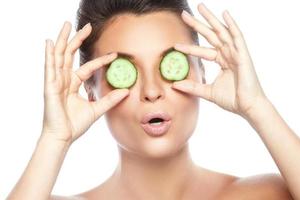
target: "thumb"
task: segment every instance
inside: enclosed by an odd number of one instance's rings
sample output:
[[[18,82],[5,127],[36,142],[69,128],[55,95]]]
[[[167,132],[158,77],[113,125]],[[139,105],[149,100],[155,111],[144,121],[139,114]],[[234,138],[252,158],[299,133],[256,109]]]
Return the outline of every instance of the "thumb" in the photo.
[[[192,80],[185,80],[181,81],[177,81],[173,83],[172,88],[177,89],[184,92],[203,98],[209,101],[211,101],[211,97],[212,97],[211,93],[212,89],[212,85],[210,84],[205,84],[196,82]]]
[[[107,111],[116,105],[124,98],[129,95],[129,89],[116,89],[110,92],[99,100],[97,101],[91,102],[92,106],[94,110],[95,116],[95,120],[96,120],[100,117]]]

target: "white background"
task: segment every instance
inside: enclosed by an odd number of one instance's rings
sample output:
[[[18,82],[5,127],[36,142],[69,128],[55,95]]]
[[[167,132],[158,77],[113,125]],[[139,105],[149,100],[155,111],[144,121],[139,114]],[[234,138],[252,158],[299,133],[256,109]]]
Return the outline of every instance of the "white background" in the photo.
[[[22,174],[32,154],[41,131],[43,112],[44,51],[46,37],[54,41],[65,20],[69,20],[73,26],[72,36],[74,35],[75,21],[75,16],[79,0],[59,0],[45,1],[31,0],[19,1],[1,1],[0,6],[1,10],[0,15],[0,58],[1,64],[0,133],[0,199],[4,199]],[[258,1],[208,0],[203,2],[222,20],[221,16],[223,10],[228,9],[239,25],[243,32],[253,59],[258,76],[266,94],[292,129],[300,135],[299,110],[300,63],[299,59],[300,33],[299,25],[300,13],[295,1],[290,0],[284,1]],[[211,103],[201,99],[200,108],[199,122],[194,134],[190,140],[192,157],[197,164],[210,169],[240,176],[248,176],[261,173],[279,173],[278,169],[263,142],[247,121],[237,115],[228,112]],[[118,155],[115,141],[111,136],[102,116],[70,149],[62,166],[52,194],[69,195],[85,191],[94,187],[104,181],[113,171],[117,163]],[[207,80],[210,84],[220,68],[216,65],[205,61]],[[197,11],[196,6],[201,1],[190,1],[193,12],[200,20],[205,21]],[[200,35],[200,44],[207,45],[206,41]],[[86,98],[83,86],[79,92]],[[79,68],[77,63],[73,69]],[[78,53],[75,61],[78,63]]]

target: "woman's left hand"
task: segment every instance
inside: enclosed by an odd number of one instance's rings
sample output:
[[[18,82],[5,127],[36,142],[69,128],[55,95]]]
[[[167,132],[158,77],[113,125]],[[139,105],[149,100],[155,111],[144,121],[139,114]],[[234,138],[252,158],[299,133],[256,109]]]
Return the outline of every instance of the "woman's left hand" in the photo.
[[[201,47],[196,45],[184,44],[181,47],[176,45],[175,49],[185,53],[200,57],[206,60],[213,61],[219,64],[221,68],[220,72],[214,81],[210,84],[199,83],[189,79],[174,82],[172,87],[181,91],[204,98],[205,99],[216,104],[224,109],[242,116],[246,116],[261,100],[267,99],[261,87],[258,79],[250,56],[243,36],[235,21],[226,10],[223,15],[226,25],[222,24],[206,7],[203,3],[198,5],[198,10],[211,26],[209,27],[192,16],[183,14],[182,15],[184,22],[190,26],[196,31],[203,35],[214,48],[209,48]]]

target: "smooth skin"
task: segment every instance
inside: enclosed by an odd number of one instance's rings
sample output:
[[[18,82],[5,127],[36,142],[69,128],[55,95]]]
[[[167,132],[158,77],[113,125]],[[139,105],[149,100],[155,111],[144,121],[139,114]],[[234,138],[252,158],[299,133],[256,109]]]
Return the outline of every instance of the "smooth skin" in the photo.
[[[189,199],[281,199],[300,199],[300,160],[299,156],[300,150],[300,141],[297,136],[288,126],[265,95],[258,81],[251,59],[241,32],[231,16],[226,10],[223,15],[226,25],[222,24],[203,4],[199,4],[198,9],[200,13],[208,22],[211,27],[205,25],[193,17],[182,14],[183,21],[205,37],[214,48],[206,48],[198,46],[188,45],[176,48],[181,51],[208,60],[217,62],[221,68],[220,73],[212,84],[201,84],[190,79],[174,83],[172,87],[185,93],[206,99],[231,112],[238,114],[247,120],[257,132],[268,149],[280,171],[282,176],[274,174],[259,175],[245,178],[239,178],[221,174],[202,169],[199,173],[199,179],[204,178],[217,181],[213,184],[217,187],[223,183],[222,187],[218,187],[218,191],[202,190],[204,188],[196,188],[203,193],[189,195]],[[82,66],[76,71],[72,71],[73,60],[74,54],[91,31],[91,26],[87,25],[75,35],[68,45],[67,43],[71,28],[71,24],[67,22],[61,31],[55,45],[48,39],[46,45],[45,80],[45,88],[44,92],[45,104],[43,129],[32,157],[22,176],[7,199],[98,199],[80,195],[69,197],[51,196],[51,192],[66,154],[72,143],[77,139],[100,117],[107,111],[113,108],[129,94],[128,89],[118,89],[111,91],[98,101],[87,101],[78,95],[78,90],[81,84],[90,77],[95,70],[114,60],[116,55],[102,56],[91,61]],[[284,141],[285,146],[277,145]],[[221,92],[227,90],[226,96]],[[214,192],[213,196],[206,195]]]

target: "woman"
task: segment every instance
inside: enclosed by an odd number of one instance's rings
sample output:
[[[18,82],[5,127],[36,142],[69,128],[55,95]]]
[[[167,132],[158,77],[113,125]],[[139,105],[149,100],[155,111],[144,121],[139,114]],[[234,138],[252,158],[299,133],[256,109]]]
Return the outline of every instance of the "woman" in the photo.
[[[257,78],[251,59],[241,32],[233,19],[226,10],[223,15],[226,24],[221,23],[202,3],[198,5],[199,13],[209,22],[209,27],[186,13],[181,13],[182,9],[192,13],[185,0],[149,1],[140,1],[136,0],[126,1],[116,0],[104,1],[82,0],[78,13],[78,23],[76,36],[68,43],[71,27],[69,22],[65,23],[54,45],[51,40],[46,40],[45,77],[44,93],[45,103],[43,129],[32,158],[22,176],[9,195],[8,199],[135,199],[259,199],[300,199],[300,158],[300,140],[284,121],[264,93]],[[281,173],[282,177],[275,174],[262,175],[244,178],[212,171],[197,165],[191,159],[188,146],[188,140],[191,136],[196,125],[199,105],[199,97],[214,103],[224,109],[239,115],[248,121],[257,132],[270,152]],[[68,197],[51,195],[55,181],[68,149],[104,113],[110,130],[118,145],[120,158],[119,163],[111,177],[103,183],[88,191]],[[138,71],[137,82],[130,89],[114,89],[107,82],[104,75],[108,65],[119,56],[127,56],[135,65]],[[159,72],[158,67],[164,52],[173,47],[179,51],[188,54],[190,71],[186,79],[172,83],[164,80]],[[148,113],[161,113],[158,116],[171,123],[168,129],[158,135],[154,135],[143,129],[144,120],[148,121]],[[200,58],[218,63],[221,68],[220,72],[212,84],[206,84],[203,67]],[[81,67],[77,71],[72,70],[74,54],[80,48]],[[204,36],[214,48],[206,48],[198,45],[197,32]],[[78,95],[78,89],[83,82],[89,98],[88,102]],[[285,141],[285,146],[276,145],[281,141]]]

